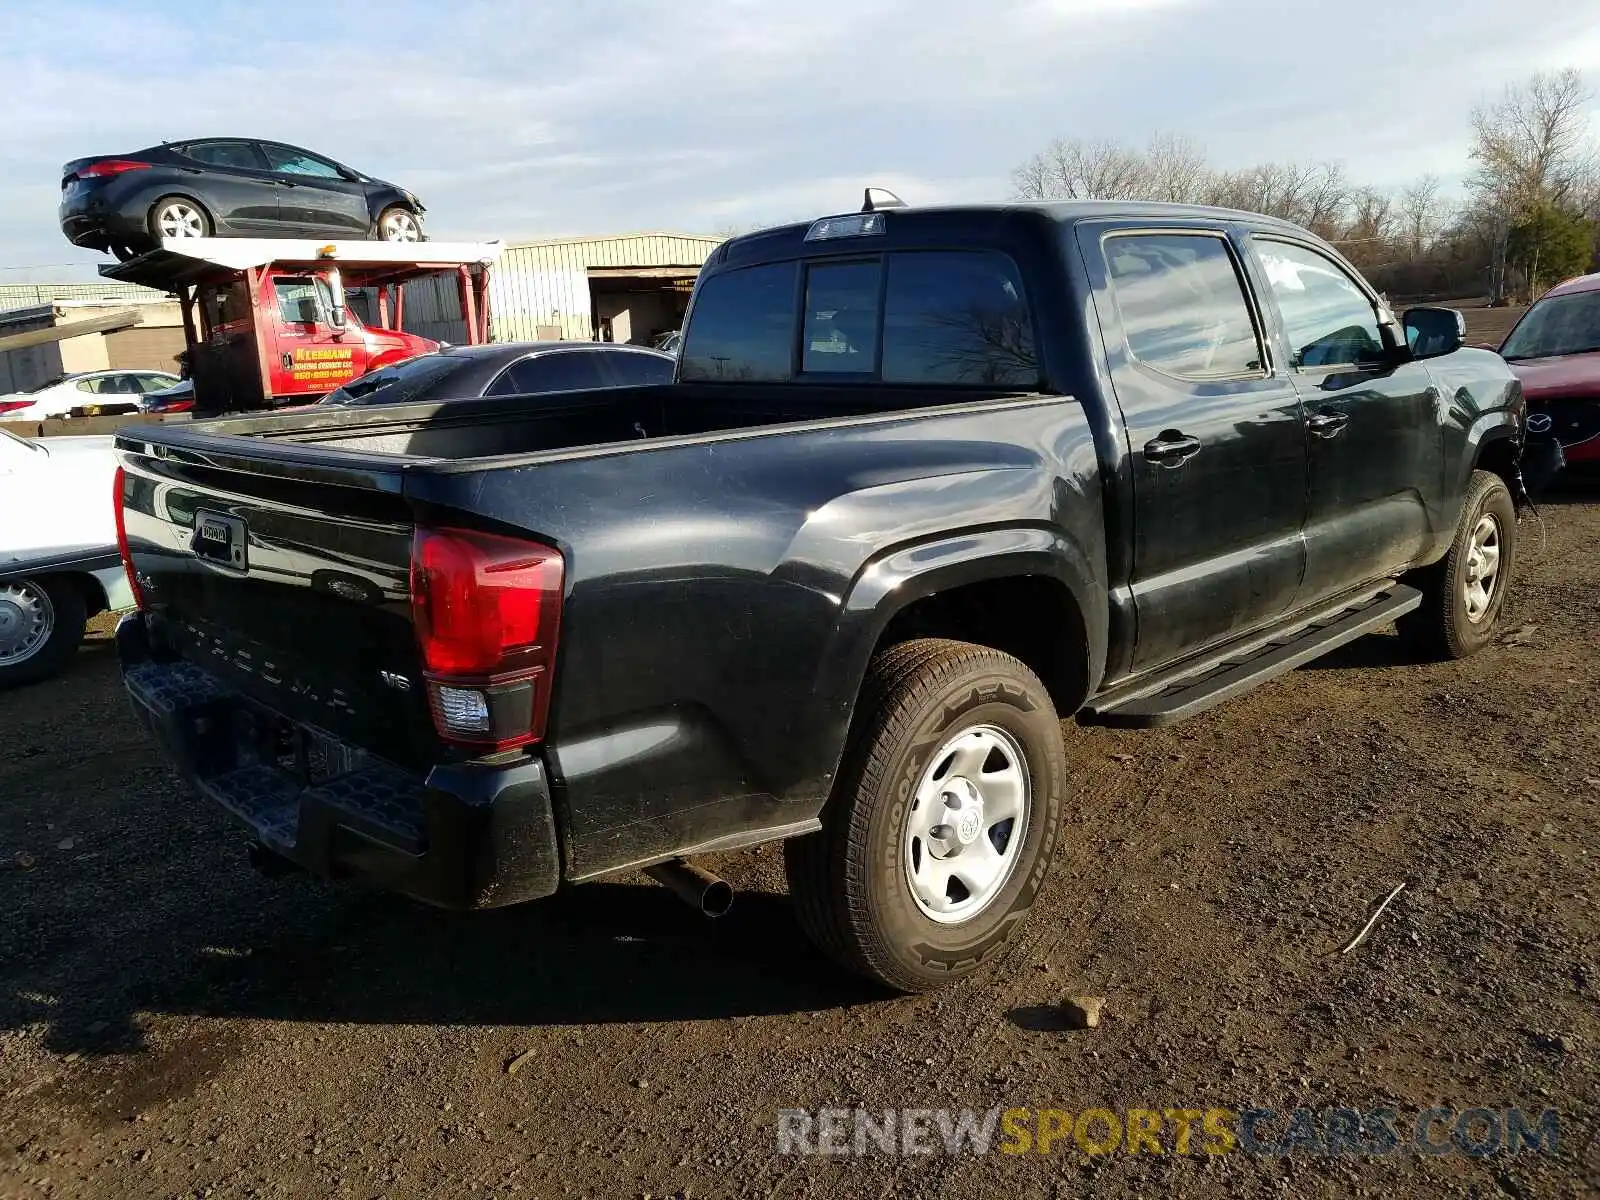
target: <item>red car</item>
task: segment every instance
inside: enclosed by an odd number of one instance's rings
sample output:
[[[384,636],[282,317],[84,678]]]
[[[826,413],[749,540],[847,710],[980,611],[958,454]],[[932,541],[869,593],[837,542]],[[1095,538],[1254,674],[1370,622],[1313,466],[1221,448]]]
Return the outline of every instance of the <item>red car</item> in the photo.
[[[1570,280],[1550,290],[1529,309],[1498,349],[1523,384],[1530,410],[1530,425],[1540,413],[1551,418],[1551,431],[1562,445],[1567,463],[1600,462],[1600,272]]]

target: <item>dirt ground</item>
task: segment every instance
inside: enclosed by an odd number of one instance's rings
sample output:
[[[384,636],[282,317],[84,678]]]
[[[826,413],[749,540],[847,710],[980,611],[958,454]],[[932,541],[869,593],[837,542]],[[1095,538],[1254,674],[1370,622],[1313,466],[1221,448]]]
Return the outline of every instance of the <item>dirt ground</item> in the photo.
[[[1600,798],[1600,485],[1570,487],[1525,526],[1506,639],[1467,663],[1415,665],[1382,633],[1183,726],[1149,733],[1064,728],[1080,785],[1053,876],[1015,955],[984,976],[922,999],[885,998],[837,973],[806,946],[793,920],[774,848],[713,863],[741,890],[732,914],[713,924],[642,879],[591,885],[535,905],[478,915],[442,913],[350,885],[258,877],[244,866],[241,837],[218,811],[185,795],[126,710],[103,627],[65,678],[0,697],[0,1196],[528,1196],[545,1197],[1594,1196],[1600,1188],[1600,971],[1596,961]],[[1069,1140],[1052,1154],[810,1157],[777,1153],[779,1108],[898,1107],[1397,1109],[1405,1151],[1379,1157],[1085,1154]],[[1560,1111],[1555,1151],[1433,1157],[1410,1150],[1409,1123],[1433,1106]],[[1055,1006],[1072,994],[1106,998],[1099,1028],[1067,1030]],[[1354,953],[1337,953],[1399,882],[1407,885]]]

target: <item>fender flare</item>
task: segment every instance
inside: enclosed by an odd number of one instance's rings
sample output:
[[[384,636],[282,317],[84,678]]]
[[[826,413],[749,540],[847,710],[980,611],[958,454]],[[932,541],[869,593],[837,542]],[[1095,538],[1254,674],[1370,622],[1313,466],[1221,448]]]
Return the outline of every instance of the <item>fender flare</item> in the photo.
[[[1094,693],[1106,663],[1109,597],[1105,587],[1093,585],[1097,575],[1085,553],[1055,529],[1035,524],[972,530],[888,549],[873,557],[857,572],[843,599],[838,628],[819,671],[815,695],[834,699],[841,707],[833,715],[835,742],[840,754],[871,657],[890,622],[915,601],[967,585],[1021,577],[1045,577],[1062,585],[1075,605],[1083,626],[1087,694]]]

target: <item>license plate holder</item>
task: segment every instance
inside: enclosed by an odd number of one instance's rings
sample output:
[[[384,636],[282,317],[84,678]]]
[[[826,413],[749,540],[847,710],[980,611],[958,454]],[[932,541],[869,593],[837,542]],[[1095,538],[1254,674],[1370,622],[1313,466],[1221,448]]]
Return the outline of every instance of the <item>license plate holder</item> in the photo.
[[[199,508],[195,513],[194,532],[190,549],[198,558],[229,570],[244,572],[248,570],[247,526],[240,518]]]

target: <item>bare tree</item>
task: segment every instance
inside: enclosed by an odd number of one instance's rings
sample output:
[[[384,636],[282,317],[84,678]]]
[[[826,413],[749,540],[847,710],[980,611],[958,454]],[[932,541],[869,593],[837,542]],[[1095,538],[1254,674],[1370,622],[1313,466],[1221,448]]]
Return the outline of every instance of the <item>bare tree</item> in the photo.
[[[1440,193],[1440,181],[1435,175],[1426,174],[1401,190],[1398,199],[1397,221],[1402,247],[1409,261],[1419,261],[1432,249],[1448,224],[1453,207]]]
[[[1468,186],[1494,208],[1516,215],[1543,203],[1569,205],[1594,178],[1596,161],[1585,109],[1593,97],[1578,70],[1570,68],[1557,72],[1540,72],[1522,84],[1509,86],[1497,102],[1477,105],[1472,113],[1474,171]]]
[[[1146,165],[1138,152],[1108,140],[1057,139],[1013,172],[1013,187],[1019,199],[1143,198],[1147,176]]]
[[[1204,149],[1199,143],[1185,135],[1159,133],[1151,137],[1145,152],[1146,184],[1146,198],[1173,203],[1198,203],[1204,200],[1213,174]]]

